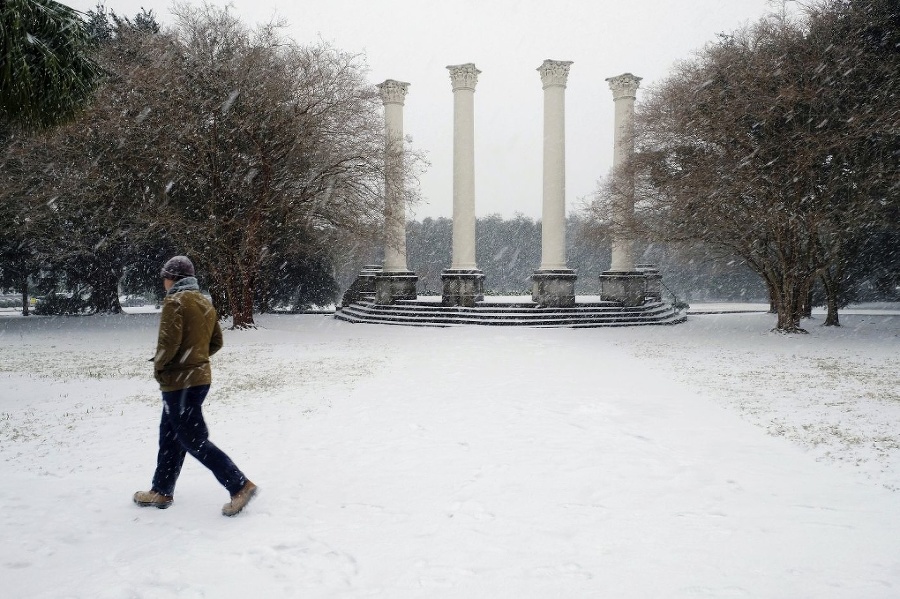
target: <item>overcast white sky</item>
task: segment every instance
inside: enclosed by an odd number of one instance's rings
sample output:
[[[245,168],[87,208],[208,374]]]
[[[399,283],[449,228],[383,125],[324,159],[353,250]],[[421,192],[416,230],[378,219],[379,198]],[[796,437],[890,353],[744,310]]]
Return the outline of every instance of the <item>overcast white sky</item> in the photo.
[[[281,16],[289,23],[288,34],[300,43],[325,39],[343,50],[365,53],[373,85],[392,78],[411,83],[404,110],[404,128],[416,148],[426,152],[431,165],[421,179],[422,201],[409,216],[419,218],[452,215],[452,131],[453,97],[446,65],[474,62],[481,71],[475,94],[475,127],[476,211],[479,216],[496,213],[511,217],[515,212],[541,217],[543,93],[537,67],[547,58],[572,61],[566,95],[566,195],[568,210],[576,209],[611,167],[613,138],[613,100],[605,79],[629,71],[642,78],[642,88],[661,82],[676,60],[688,58],[719,32],[729,32],[774,10],[768,0],[557,0],[551,3],[534,0],[231,0],[232,10],[251,26]],[[134,16],[142,7],[153,10],[163,25],[172,24],[169,0],[108,0],[106,6],[121,15]],[[97,0],[65,0],[79,11],[94,8]]]

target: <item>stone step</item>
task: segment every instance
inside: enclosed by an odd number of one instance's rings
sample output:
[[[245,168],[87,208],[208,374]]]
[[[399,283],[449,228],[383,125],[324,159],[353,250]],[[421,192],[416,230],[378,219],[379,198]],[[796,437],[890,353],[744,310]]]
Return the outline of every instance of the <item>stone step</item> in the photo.
[[[412,300],[398,301],[392,304],[378,304],[369,299],[357,302],[353,305],[387,310],[410,309],[423,311],[475,312],[489,310],[494,310],[503,312],[516,311],[544,311],[557,311],[561,312],[574,311],[582,311],[586,309],[603,310],[632,310],[641,311],[658,306],[669,306],[669,304],[656,299],[649,298],[643,305],[626,307],[617,302],[578,302],[574,306],[556,307],[543,307],[531,302],[512,303],[500,302],[479,302],[473,307],[443,305],[439,302],[425,302]]]
[[[670,309],[670,305],[657,301],[649,301],[641,306],[626,307],[613,303],[586,303],[568,307],[540,307],[535,304],[508,304],[496,303],[492,304],[480,303],[474,307],[444,306],[440,304],[430,304],[411,302],[398,302],[394,304],[379,305],[372,302],[359,302],[347,307],[362,307],[368,311],[391,313],[439,314],[476,314],[483,315],[494,314],[501,315],[506,314],[535,315],[558,314],[573,314],[594,313],[599,314],[644,313],[654,309]]]
[[[625,308],[613,305],[588,305],[584,304],[563,308],[539,308],[534,305],[529,307],[506,304],[481,305],[473,308],[440,306],[411,302],[401,302],[391,305],[377,305],[371,302],[354,303],[336,312],[335,317],[346,322],[416,326],[435,326],[440,327],[470,325],[548,327],[569,327],[576,328],[606,326],[631,326],[651,324],[673,324],[684,320],[685,316],[673,309],[670,305],[655,301],[636,307]]]
[[[522,316],[518,317],[506,316],[502,317],[479,315],[466,315],[450,316],[372,313],[356,311],[342,311],[335,316],[340,318],[345,316],[360,319],[371,320],[375,319],[396,322],[421,322],[425,321],[437,324],[477,324],[482,323],[498,325],[524,325],[529,326],[548,325],[565,326],[583,323],[593,323],[616,322],[635,323],[661,320],[672,317],[673,313],[669,311],[656,312],[640,315],[578,315]]]
[[[617,319],[566,321],[540,321],[525,319],[519,320],[463,319],[438,321],[434,320],[409,318],[403,319],[351,315],[338,313],[335,318],[349,322],[355,323],[431,327],[482,326],[525,326],[537,328],[558,328],[562,327],[577,328],[587,328],[676,324],[687,320],[684,314],[671,314],[661,318],[651,319]]]
[[[570,307],[542,307],[533,302],[513,302],[479,301],[474,307],[448,306],[438,302],[427,302],[411,300],[402,300],[392,304],[382,305],[386,308],[413,308],[425,310],[436,310],[453,311],[466,310],[470,311],[491,310],[507,311],[512,310],[542,311],[565,310],[579,310],[587,308],[602,309],[623,309],[622,304],[617,302],[579,302]],[[366,304],[374,302],[365,301],[360,303]],[[644,306],[638,306],[638,310]]]
[[[536,323],[529,321],[514,322],[510,321],[490,321],[484,320],[468,322],[445,322],[441,323],[424,320],[412,320],[404,321],[387,319],[367,318],[361,319],[353,317],[341,316],[336,318],[347,322],[361,324],[374,324],[442,328],[466,326],[484,326],[507,327],[513,326],[537,328],[593,328],[662,325],[676,324],[686,321],[685,317],[682,315],[656,320],[616,321],[608,321],[565,323],[561,322],[551,323]]]

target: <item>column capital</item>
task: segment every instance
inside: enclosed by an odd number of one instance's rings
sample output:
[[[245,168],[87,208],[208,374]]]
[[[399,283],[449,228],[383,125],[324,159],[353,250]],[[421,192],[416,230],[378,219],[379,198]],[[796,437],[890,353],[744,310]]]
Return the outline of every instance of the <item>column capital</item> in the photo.
[[[474,63],[466,63],[458,65],[451,65],[446,67],[450,72],[450,77],[453,91],[462,90],[474,90],[477,83],[477,79],[481,71],[476,68]]]
[[[547,59],[543,63],[537,70],[539,71],[544,88],[553,86],[566,87],[570,66],[574,61],[559,61]]]
[[[410,84],[408,83],[390,79],[376,85],[379,91],[383,104],[399,104],[402,106]]]
[[[615,77],[611,77],[606,79],[613,94],[614,101],[625,98],[635,98],[638,87],[642,78],[629,73],[625,73]]]

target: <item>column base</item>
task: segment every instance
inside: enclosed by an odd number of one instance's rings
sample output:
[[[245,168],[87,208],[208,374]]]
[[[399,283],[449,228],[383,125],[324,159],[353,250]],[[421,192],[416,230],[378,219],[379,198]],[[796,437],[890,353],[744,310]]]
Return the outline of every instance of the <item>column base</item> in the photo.
[[[446,269],[441,273],[442,287],[442,303],[447,306],[475,307],[475,303],[484,299],[484,275],[482,271],[475,269]]]
[[[375,275],[383,269],[380,265],[365,265],[349,288],[345,292],[342,297],[341,303],[341,307],[356,303],[364,299],[370,299],[374,297],[375,293]]]
[[[662,286],[661,282],[662,276],[658,268],[651,264],[636,264],[635,270],[644,273],[646,279],[645,286],[645,296],[660,301],[662,300]]]
[[[646,275],[640,271],[605,271],[599,276],[601,300],[620,302],[625,306],[638,306],[644,304],[646,293]]]
[[[398,300],[415,300],[417,297],[416,287],[418,278],[413,272],[407,271],[398,271],[386,272],[382,271],[375,274],[375,303],[383,305],[391,304]]]
[[[575,271],[571,269],[561,269],[557,270],[538,270],[531,275],[532,285],[532,301],[543,307],[570,307],[575,305],[575,282],[577,278]]]

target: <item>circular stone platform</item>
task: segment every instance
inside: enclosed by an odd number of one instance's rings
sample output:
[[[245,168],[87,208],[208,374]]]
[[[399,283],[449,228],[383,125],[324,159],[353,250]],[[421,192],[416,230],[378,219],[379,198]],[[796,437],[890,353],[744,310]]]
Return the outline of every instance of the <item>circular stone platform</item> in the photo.
[[[443,306],[440,296],[422,296],[414,300],[401,300],[389,305],[377,305],[373,298],[365,297],[336,311],[335,318],[354,323],[444,327],[468,325],[549,327],[594,327],[674,324],[686,321],[686,315],[668,303],[649,298],[641,306],[625,307],[618,302],[602,301],[596,296],[576,296],[576,305],[569,307],[542,307],[533,302],[529,296],[488,296],[473,307]]]

